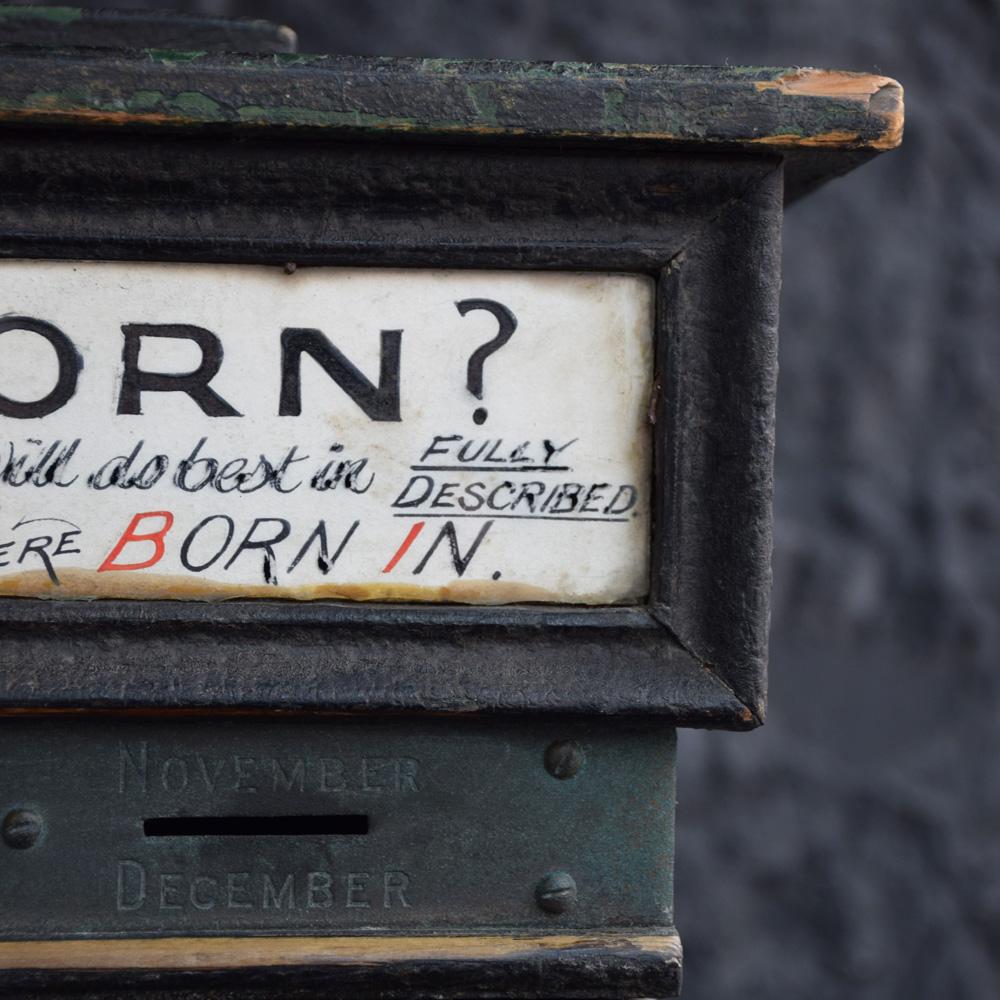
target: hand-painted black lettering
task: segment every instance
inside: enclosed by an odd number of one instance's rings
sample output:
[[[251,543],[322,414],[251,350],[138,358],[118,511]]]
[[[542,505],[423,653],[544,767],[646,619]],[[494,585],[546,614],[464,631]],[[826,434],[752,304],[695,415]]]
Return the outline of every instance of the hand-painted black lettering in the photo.
[[[363,458],[356,460],[346,460],[344,464],[348,466],[344,482],[346,488],[357,494],[364,494],[370,489],[375,477],[373,472],[368,471],[365,479],[365,474],[368,458]]]
[[[479,458],[490,443],[489,439],[483,439],[480,443],[473,439],[469,439],[464,442],[457,455],[458,462],[474,462]]]
[[[29,317],[19,316],[8,316],[0,320],[0,334],[14,330],[28,331],[42,337],[50,343],[56,354],[58,369],[56,385],[47,395],[38,400],[29,402],[13,400],[0,393],[0,415],[21,419],[43,417],[61,408],[75,393],[79,375],[83,365],[83,358],[67,335],[50,323]]]
[[[561,493],[558,499],[553,503],[549,509],[550,513],[555,514],[561,514],[570,513],[577,509],[583,488],[583,484],[579,483],[569,482],[562,484]]]
[[[64,479],[62,475],[82,441],[77,437],[71,444],[63,448],[48,465],[50,452],[43,461],[37,465],[32,480],[34,486],[52,485],[62,488],[72,485],[79,477],[75,475],[69,479]],[[54,448],[60,445],[62,441],[57,441]]]
[[[293,464],[307,460],[310,456],[306,455],[296,457],[297,446],[293,445],[289,450],[282,462],[278,465],[270,479],[270,484],[272,488],[281,493],[290,493],[297,489],[302,483],[300,481],[286,487],[284,481],[286,475]]]
[[[465,495],[459,498],[459,506],[465,511],[473,512],[480,509],[485,501],[481,491],[486,488],[485,483],[478,481],[466,485],[464,492]]]
[[[115,486],[124,489],[137,488],[144,491],[153,487],[165,473],[169,465],[169,460],[166,454],[157,454],[146,461],[137,472],[130,472],[145,444],[145,440],[140,440],[128,455],[120,455],[110,459],[88,476],[87,483],[90,488],[100,491]]]
[[[282,518],[258,517],[254,521],[247,533],[225,565],[226,570],[230,569],[235,561],[243,551],[258,550],[263,551],[263,577],[265,582],[270,585],[277,585],[278,581],[274,568],[275,562],[275,555],[273,546],[287,538],[291,530],[290,522]],[[270,537],[258,538],[253,537],[259,525],[270,524],[279,526]]]
[[[453,508],[457,505],[451,500],[454,496],[454,491],[460,487],[461,483],[446,483],[441,484],[435,496],[430,505],[433,508]]]
[[[540,481],[529,481],[521,484],[519,493],[517,497],[511,505],[511,510],[517,510],[522,503],[526,505],[529,512],[534,513],[536,508],[536,501],[545,493],[546,485]]]
[[[43,563],[47,574],[52,584],[59,586],[60,582],[56,574],[49,556],[46,550],[48,546],[52,544],[53,540],[52,536],[39,536],[28,539],[24,544],[17,562],[19,566],[29,553],[33,553],[39,557]]]
[[[595,483],[590,486],[579,509],[580,513],[598,512],[600,507],[595,505],[599,504],[603,501],[602,492],[610,487],[610,483]]]
[[[508,308],[493,300],[472,298],[460,301],[455,304],[462,317],[475,310],[484,310],[490,312],[497,320],[500,329],[495,337],[481,346],[469,357],[467,369],[467,389],[478,399],[483,399],[483,366],[487,358],[501,348],[511,338],[517,327],[517,319]]]
[[[60,536],[58,544],[53,553],[53,556],[68,554],[81,554],[81,550],[70,546],[74,544],[74,540],[82,533],[80,529],[75,529],[67,531],[63,531]]]
[[[353,459],[345,458],[338,461],[329,461],[314,473],[309,482],[310,488],[321,492],[335,489],[342,484],[344,489],[357,494],[364,494],[370,489],[374,481],[375,473],[367,469],[368,458]]]
[[[553,457],[567,449],[579,439],[574,438],[564,444],[558,445],[547,439],[543,440],[543,445],[545,452],[545,464],[548,465]]]
[[[185,392],[209,416],[218,417],[242,415],[210,387],[209,383],[218,372],[223,360],[223,347],[218,337],[207,329],[185,324],[124,324],[122,328],[124,339],[123,354],[123,373],[117,409],[118,414],[141,415],[141,392]],[[142,371],[139,367],[139,354],[143,337],[191,340],[201,349],[202,361],[196,369],[187,373],[159,373]]]
[[[430,495],[434,488],[435,480],[429,476],[420,475],[411,477],[403,490],[392,504],[393,507],[415,507],[424,503]]]
[[[194,527],[185,539],[180,551],[180,560],[184,568],[192,572],[201,572],[213,565],[222,555],[232,540],[235,529],[235,525],[232,519],[226,515],[217,514],[206,517]],[[191,547],[198,535],[210,522],[221,519],[226,522],[226,536],[225,540],[216,553],[203,563],[199,565],[192,563],[189,557]]]
[[[201,437],[190,454],[179,462],[173,478],[174,485],[186,492],[195,492],[214,480],[218,469],[218,462],[214,458],[208,457],[198,458],[199,454],[207,439]],[[193,482],[189,481],[189,475],[195,467],[204,464],[205,469],[200,478]]]
[[[314,542],[319,541],[319,550],[317,554],[317,567],[323,575],[327,575],[335,564],[361,522],[356,519],[347,531],[333,555],[329,557],[328,550],[328,543],[325,522],[321,519],[288,567],[287,573],[291,573],[299,563]]]
[[[444,454],[448,454],[450,449],[437,447],[443,443],[462,440],[462,435],[458,434],[452,434],[450,435],[435,435],[431,443],[421,456],[420,461],[423,462],[431,455]]]
[[[604,509],[602,513],[606,515],[619,515],[628,511],[634,507],[638,499],[638,492],[635,486],[627,484],[621,486],[612,499]]]
[[[278,416],[297,416],[301,414],[301,355],[309,354],[323,369],[363,411],[373,421],[400,421],[400,382],[401,330],[381,330],[380,370],[378,386],[373,385],[365,376],[321,331],[313,329],[286,328],[281,335],[281,387]]]
[[[248,462],[246,458],[240,457],[227,462],[220,469],[213,485],[216,490],[221,493],[229,493],[236,489],[250,477],[245,471]]]
[[[496,498],[501,491],[506,491],[512,494],[516,492],[516,487],[511,481],[504,481],[493,489],[489,494],[487,500],[487,506],[492,510],[503,510],[511,508],[513,501],[502,503]]]
[[[80,445],[80,438],[75,439],[69,446],[63,446],[60,438],[47,447],[40,439],[28,438],[27,444],[38,449],[38,454],[34,456],[27,450],[16,451],[13,441],[8,443],[8,455],[0,473],[0,483],[18,488],[29,483],[39,488],[51,485],[62,487],[70,486],[77,480],[78,476],[67,479],[60,478]]]
[[[449,545],[452,562],[457,576],[462,577],[481,543],[495,521],[489,520],[483,525],[464,556],[460,553],[456,531],[454,524],[450,519],[445,524],[422,559],[413,571],[415,575],[421,573],[441,541],[446,538]]]

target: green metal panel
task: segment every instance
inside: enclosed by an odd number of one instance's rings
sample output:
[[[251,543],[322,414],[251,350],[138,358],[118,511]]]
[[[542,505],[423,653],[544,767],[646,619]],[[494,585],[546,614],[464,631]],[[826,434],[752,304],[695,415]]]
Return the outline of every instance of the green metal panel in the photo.
[[[674,731],[656,723],[578,719],[486,720],[331,718],[321,720],[92,718],[6,719],[0,727],[4,824],[0,858],[0,932],[6,938],[375,931],[656,928],[671,924]]]

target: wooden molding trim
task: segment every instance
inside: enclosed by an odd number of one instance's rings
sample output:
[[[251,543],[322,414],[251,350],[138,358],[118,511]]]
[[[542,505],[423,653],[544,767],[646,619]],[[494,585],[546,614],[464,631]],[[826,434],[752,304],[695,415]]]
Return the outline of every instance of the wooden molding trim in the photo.
[[[41,940],[0,942],[0,970],[87,970],[91,971],[142,970],[214,970],[290,966],[354,966],[421,961],[484,961],[576,951],[615,951],[645,953],[680,962],[682,951],[679,937],[673,933],[648,934],[433,936],[247,937],[182,937],[131,939]]]

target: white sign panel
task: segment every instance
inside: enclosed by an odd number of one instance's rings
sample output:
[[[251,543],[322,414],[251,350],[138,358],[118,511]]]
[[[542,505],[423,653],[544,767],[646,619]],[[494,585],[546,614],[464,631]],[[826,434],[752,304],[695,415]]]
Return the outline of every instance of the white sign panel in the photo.
[[[295,271],[235,265],[8,261],[0,263],[0,594],[37,597],[222,599],[246,597],[380,601],[636,603],[648,592],[653,286],[647,277],[614,274],[306,268]]]

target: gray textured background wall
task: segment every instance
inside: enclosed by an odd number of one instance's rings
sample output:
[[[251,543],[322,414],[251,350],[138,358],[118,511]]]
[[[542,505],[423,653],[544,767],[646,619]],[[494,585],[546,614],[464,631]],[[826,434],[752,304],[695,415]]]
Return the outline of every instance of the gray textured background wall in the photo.
[[[302,50],[373,54],[822,66],[884,72],[908,88],[905,147],[824,189],[791,211],[786,222],[777,465],[775,581],[769,722],[755,735],[683,734],[676,908],[687,951],[686,1000],[882,1000],[986,1000],[1000,995],[1000,585],[1000,461],[1000,86],[1000,3],[996,0],[581,0],[575,2],[443,0],[205,0],[176,4],[184,9],[268,17],[298,28]]]

